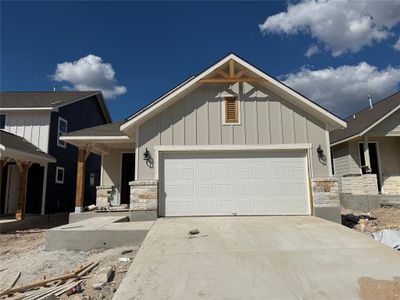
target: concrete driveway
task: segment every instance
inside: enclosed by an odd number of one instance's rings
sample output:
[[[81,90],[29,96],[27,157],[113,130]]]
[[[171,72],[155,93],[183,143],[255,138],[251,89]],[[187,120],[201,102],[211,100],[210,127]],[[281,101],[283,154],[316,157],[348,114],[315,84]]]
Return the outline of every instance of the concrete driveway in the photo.
[[[167,218],[159,219],[155,222],[115,295],[115,300],[130,299],[347,299],[374,298],[373,291],[377,285],[391,286],[394,276],[400,276],[400,253],[381,244],[362,234],[335,223],[314,217],[197,217],[195,218]],[[196,236],[189,236],[188,231],[195,228],[201,232]]]

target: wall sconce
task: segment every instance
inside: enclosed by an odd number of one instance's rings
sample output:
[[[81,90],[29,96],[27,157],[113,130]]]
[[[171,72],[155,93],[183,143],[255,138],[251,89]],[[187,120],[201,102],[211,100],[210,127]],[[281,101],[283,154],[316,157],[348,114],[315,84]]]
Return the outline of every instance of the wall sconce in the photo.
[[[146,149],[146,150],[143,155],[143,159],[146,161],[150,161],[151,159],[151,155],[147,148]]]
[[[323,149],[322,149],[320,144],[316,150],[318,154],[318,158],[323,159],[321,158],[325,158],[324,157]]]

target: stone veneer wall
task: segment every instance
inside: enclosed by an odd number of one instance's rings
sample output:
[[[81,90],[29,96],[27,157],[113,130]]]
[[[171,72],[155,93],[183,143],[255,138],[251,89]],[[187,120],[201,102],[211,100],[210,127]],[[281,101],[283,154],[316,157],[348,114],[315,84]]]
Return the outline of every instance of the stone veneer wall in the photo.
[[[112,191],[112,187],[110,186],[97,186],[96,189],[96,206],[99,208],[104,207],[108,207],[110,206],[109,199],[110,196]]]
[[[158,180],[146,180],[144,181],[134,181],[130,182],[130,209],[138,211],[157,211],[158,201]]]
[[[345,176],[340,178],[339,191],[341,193],[346,193],[356,195],[377,195],[378,193],[377,177],[376,174],[365,174],[361,175],[357,174],[354,176]]]
[[[395,172],[397,173],[389,173],[383,174],[383,194],[388,195],[400,195],[400,172]]]
[[[336,222],[341,223],[340,206],[339,189],[338,180],[335,178],[328,177],[330,178],[312,178],[312,191],[313,207],[314,209],[313,213],[315,216],[330,220]]]

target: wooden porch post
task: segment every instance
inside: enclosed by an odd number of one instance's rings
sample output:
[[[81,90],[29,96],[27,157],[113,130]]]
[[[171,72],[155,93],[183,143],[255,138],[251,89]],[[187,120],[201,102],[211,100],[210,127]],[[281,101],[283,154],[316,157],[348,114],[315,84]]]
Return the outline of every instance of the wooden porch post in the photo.
[[[82,149],[79,149],[77,167],[77,172],[76,191],[75,212],[79,213],[83,211],[84,198],[85,176],[85,168],[86,150]]]
[[[16,214],[16,220],[20,220],[24,219],[25,213],[26,190],[27,186],[27,180],[28,174],[29,164],[24,162],[25,163],[17,163],[19,170],[20,180],[19,193],[17,209]]]

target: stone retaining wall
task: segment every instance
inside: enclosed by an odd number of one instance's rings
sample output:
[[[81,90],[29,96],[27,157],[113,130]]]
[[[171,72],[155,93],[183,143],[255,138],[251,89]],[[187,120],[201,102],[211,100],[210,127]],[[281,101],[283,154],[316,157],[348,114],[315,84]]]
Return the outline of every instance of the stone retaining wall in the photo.
[[[313,206],[314,210],[313,213],[315,216],[330,220],[339,223],[341,222],[340,207],[339,189],[338,180],[335,178],[328,177],[330,178],[312,178],[312,192]]]
[[[383,193],[386,195],[400,195],[400,173],[389,173],[387,174],[383,174]]]
[[[112,191],[112,187],[110,186],[97,186],[96,189],[96,205],[98,208],[105,207],[109,207],[110,205],[109,198],[110,196]]]
[[[134,181],[130,182],[130,209],[140,211],[153,211],[151,210],[157,211],[158,201],[158,180],[147,180],[145,181]]]
[[[376,174],[354,174],[354,176],[348,176],[340,177],[339,192],[342,193],[346,193],[356,195],[377,195],[378,193],[377,177]]]

